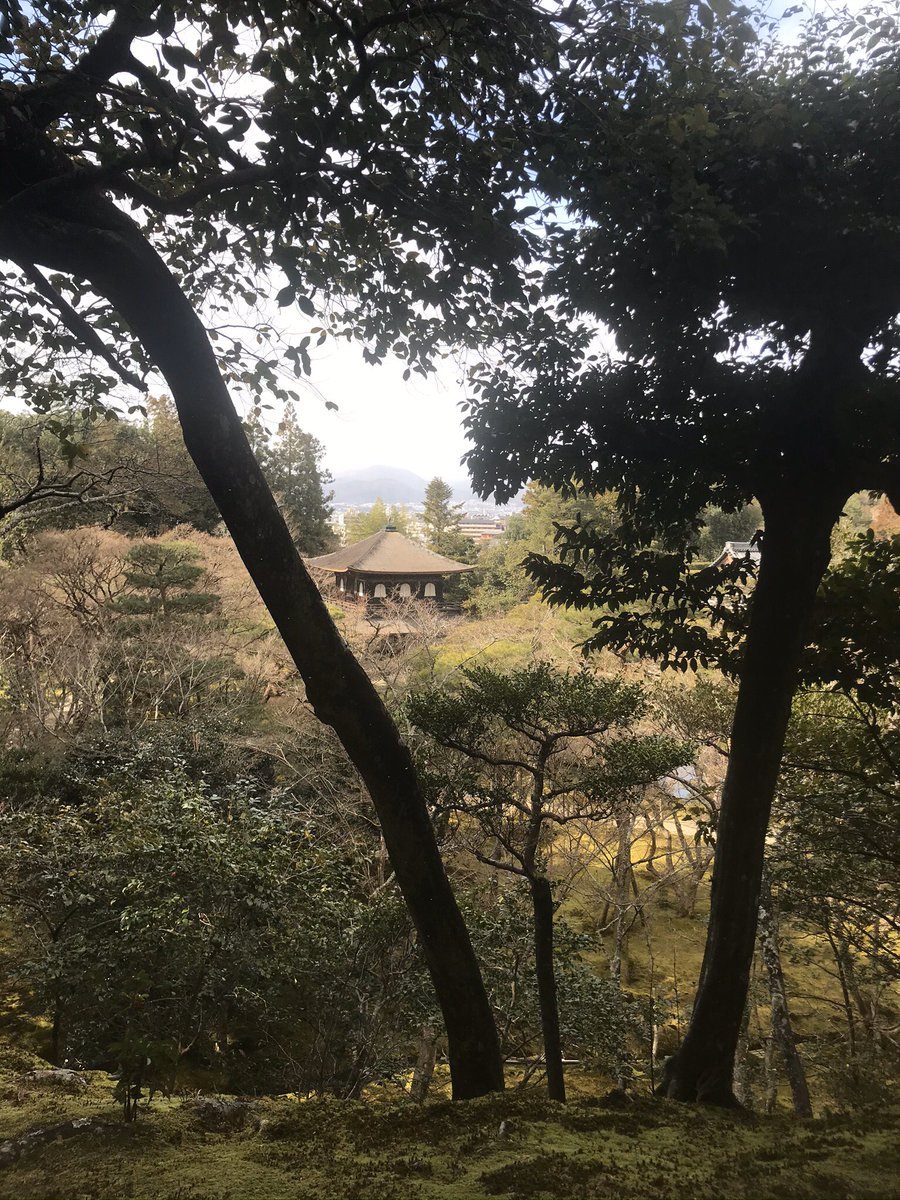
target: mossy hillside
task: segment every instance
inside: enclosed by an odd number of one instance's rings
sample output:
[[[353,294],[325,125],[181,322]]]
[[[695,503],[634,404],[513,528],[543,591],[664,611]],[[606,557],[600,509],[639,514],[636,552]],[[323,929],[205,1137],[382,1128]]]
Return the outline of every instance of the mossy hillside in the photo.
[[[660,885],[645,869],[638,869],[637,876],[641,888],[653,889],[642,910],[643,921],[632,916],[626,936],[622,975],[623,987],[636,996],[662,998],[682,1026],[686,1026],[701,967],[709,909],[710,872],[699,886],[694,911],[689,915],[680,914],[665,884]],[[782,961],[795,1030],[800,1037],[843,1037],[846,1033],[839,985],[828,944],[794,921],[784,919],[780,931]],[[560,916],[582,931],[596,932],[597,888],[613,888],[608,869],[599,863],[592,865],[560,907]],[[755,962],[751,993],[763,1010],[767,1007],[767,994],[761,964]],[[612,949],[612,933],[603,936],[603,950],[587,956],[598,971],[607,971]],[[635,858],[645,854],[647,847],[645,838],[635,842]],[[681,860],[677,847],[673,856],[677,865]]]
[[[757,1200],[892,1199],[899,1196],[900,1105],[851,1117],[799,1122],[786,1117],[754,1118],[648,1100],[615,1103],[580,1099],[567,1107],[515,1093],[462,1104],[433,1103],[420,1108],[404,1102],[297,1101],[286,1098],[260,1100],[241,1128],[212,1126],[182,1100],[157,1102],[131,1127],[117,1119],[106,1095],[108,1122],[101,1130],[57,1143],[0,1171],[1,1200],[331,1200],[478,1200],[483,1197],[666,1200]],[[37,1088],[11,1106],[7,1088],[0,1118],[5,1135],[11,1118],[17,1129],[88,1112],[98,1115],[105,1082],[96,1076],[87,1093],[75,1097]]]

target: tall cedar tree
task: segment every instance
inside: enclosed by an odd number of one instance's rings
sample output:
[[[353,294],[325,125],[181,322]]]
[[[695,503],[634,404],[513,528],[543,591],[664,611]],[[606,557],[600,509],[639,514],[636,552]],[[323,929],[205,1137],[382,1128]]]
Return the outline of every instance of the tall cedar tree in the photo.
[[[401,890],[411,912],[447,1026],[454,1096],[472,1096],[503,1087],[499,1045],[480,971],[443,867],[410,756],[375,689],[334,628],[247,441],[228,389],[232,382],[259,403],[264,395],[297,398],[281,380],[284,363],[309,371],[311,333],[276,353],[270,323],[258,322],[258,338],[244,336],[246,317],[280,272],[278,301],[318,320],[319,340],[332,332],[357,334],[370,362],[392,351],[423,373],[440,336],[477,329],[483,307],[517,294],[516,259],[524,249],[515,201],[528,175],[513,130],[535,94],[528,79],[553,64],[552,34],[543,6],[480,0],[405,3],[389,0],[304,0],[285,8],[274,1],[123,0],[119,3],[2,0],[0,14],[0,257],[7,261],[0,301],[0,389],[45,407],[62,383],[85,411],[103,412],[111,389],[125,385],[133,404],[151,366],[164,377],[177,407],[186,444],[300,672],[317,717],[333,726],[371,793]]]
[[[324,553],[334,547],[334,536],[330,527],[332,493],[325,490],[332,477],[321,466],[325,448],[319,441],[301,429],[292,405],[288,405],[271,444],[266,447],[261,460],[265,476],[280,505],[297,548],[302,555],[309,556]]]
[[[469,424],[478,446],[470,460],[481,488],[510,496],[530,474],[566,488],[575,477],[590,491],[615,490],[622,523],[613,537],[582,521],[559,535],[563,564],[533,556],[530,571],[554,602],[601,611],[587,647],[625,647],[683,669],[716,663],[741,681],[719,819],[707,943],[691,1022],[681,1049],[668,1065],[663,1091],[674,1098],[731,1105],[733,1065],[753,953],[764,847],[791,702],[817,590],[829,562],[831,532],[848,497],[862,489],[881,490],[900,503],[900,148],[899,37],[891,18],[863,16],[855,26],[816,20],[794,46],[753,45],[737,16],[711,33],[704,5],[686,29],[656,28],[635,9],[629,50],[611,39],[601,11],[572,31],[532,161],[537,185],[553,202],[564,200],[579,220],[548,230],[556,260],[544,286],[561,300],[532,312],[530,342],[516,329],[507,367],[481,376]],[[747,612],[745,563],[693,572],[701,511],[710,504],[734,513],[756,497],[765,524],[760,569]],[[597,321],[614,330],[619,354],[608,358],[592,348]]]
[[[466,537],[458,532],[463,506],[452,504],[453,488],[440,477],[435,477],[428,483],[425,494],[422,518],[428,548],[447,557],[467,562],[472,543]]]

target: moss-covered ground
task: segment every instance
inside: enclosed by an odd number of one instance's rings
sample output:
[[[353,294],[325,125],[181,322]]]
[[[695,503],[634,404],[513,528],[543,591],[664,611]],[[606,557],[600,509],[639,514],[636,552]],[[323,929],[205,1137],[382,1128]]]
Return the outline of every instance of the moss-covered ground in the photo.
[[[900,1104],[861,1114],[799,1122],[787,1116],[765,1118],[705,1110],[646,1099],[620,1101],[582,1098],[565,1107],[520,1092],[456,1105],[441,1100],[419,1108],[407,1102],[307,1101],[276,1097],[257,1101],[242,1121],[225,1127],[198,1114],[187,1099],[158,1100],[131,1125],[125,1125],[111,1102],[111,1086],[103,1074],[91,1074],[88,1088],[76,1093],[22,1084],[22,1077],[7,1069],[0,1094],[0,1129],[4,1138],[83,1114],[102,1118],[99,1128],[31,1153],[0,1169],[0,1198],[7,1200],[370,1200],[473,1200],[484,1197],[742,1200],[900,1197]]]

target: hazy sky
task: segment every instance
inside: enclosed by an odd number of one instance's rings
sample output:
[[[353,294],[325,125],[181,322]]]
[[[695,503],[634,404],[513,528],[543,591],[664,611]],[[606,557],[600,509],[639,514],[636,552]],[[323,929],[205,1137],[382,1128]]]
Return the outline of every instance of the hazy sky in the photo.
[[[465,394],[457,382],[461,371],[456,363],[446,362],[426,380],[414,375],[407,383],[402,380],[404,364],[395,359],[376,367],[363,362],[360,348],[343,343],[329,348],[323,346],[313,361],[312,388],[304,391],[296,412],[301,426],[320,440],[326,448],[326,464],[332,472],[376,464],[404,467],[428,478],[439,475],[447,479],[462,479],[466,474],[459,461],[466,448],[458,405]],[[326,409],[325,400],[338,404],[337,412]]]

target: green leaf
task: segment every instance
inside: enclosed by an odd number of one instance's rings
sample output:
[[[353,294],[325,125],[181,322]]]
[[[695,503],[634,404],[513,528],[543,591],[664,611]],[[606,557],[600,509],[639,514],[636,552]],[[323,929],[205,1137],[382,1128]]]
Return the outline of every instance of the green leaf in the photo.
[[[188,65],[199,69],[201,65],[196,55],[185,47],[177,45],[163,45],[160,49],[163,59],[171,66],[177,69],[182,69]]]

